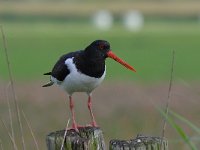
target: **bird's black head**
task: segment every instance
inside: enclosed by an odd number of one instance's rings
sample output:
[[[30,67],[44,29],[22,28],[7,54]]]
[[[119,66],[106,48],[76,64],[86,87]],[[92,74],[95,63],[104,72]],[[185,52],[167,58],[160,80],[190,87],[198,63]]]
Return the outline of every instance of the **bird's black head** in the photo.
[[[131,66],[124,61],[118,57],[111,51],[109,42],[108,42],[104,40],[97,40],[93,42],[87,47],[86,47],[85,51],[85,55],[87,58],[88,59],[92,60],[96,62],[101,62],[101,63],[103,62],[104,64],[105,59],[108,57],[115,60],[116,61],[127,68],[135,72],[137,71]]]
[[[109,42],[108,42],[104,40],[95,40],[95,41],[91,43],[88,47],[86,47],[85,51],[87,55],[87,57],[91,58],[92,59],[97,59],[104,60],[108,57],[107,54],[110,50],[110,46]]]

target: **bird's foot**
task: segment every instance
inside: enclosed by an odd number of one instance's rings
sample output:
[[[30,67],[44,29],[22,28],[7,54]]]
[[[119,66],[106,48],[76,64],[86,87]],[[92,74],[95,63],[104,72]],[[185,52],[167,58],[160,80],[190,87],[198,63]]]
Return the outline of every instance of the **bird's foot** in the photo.
[[[99,127],[95,121],[94,121],[89,124],[85,126],[74,124],[72,124],[72,127],[67,129],[68,130],[76,130],[74,131],[79,132],[79,128],[92,127]]]
[[[88,125],[86,126],[90,127],[99,127],[95,121],[93,121]]]
[[[94,127],[98,127],[97,123],[94,121],[90,124]]]
[[[71,128],[68,128],[68,130],[71,130],[72,129],[76,131],[77,132],[79,132],[78,128],[79,126],[77,124],[73,123]]]
[[[75,132],[79,132],[79,128],[84,128],[85,126],[74,124],[73,123],[71,128],[68,128],[68,130],[72,130],[70,129],[77,131]]]

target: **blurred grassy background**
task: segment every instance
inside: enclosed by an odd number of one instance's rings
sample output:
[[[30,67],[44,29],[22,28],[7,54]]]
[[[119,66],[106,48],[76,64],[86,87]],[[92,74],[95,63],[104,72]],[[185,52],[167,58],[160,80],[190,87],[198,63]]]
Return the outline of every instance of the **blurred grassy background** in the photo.
[[[111,61],[107,63],[109,69],[107,78],[110,79],[125,77],[138,81],[167,80],[168,76],[171,53],[172,50],[175,50],[177,54],[176,61],[176,76],[188,80],[195,80],[199,78],[199,69],[197,69],[200,44],[199,45],[200,31],[200,21],[198,20],[199,10],[199,2],[146,2],[122,2],[118,2],[72,3],[13,3],[1,2],[0,9],[0,16],[1,24],[4,26],[8,42],[12,66],[17,79],[36,79],[41,78],[41,73],[49,70],[60,55],[74,50],[83,49],[92,41],[96,39],[105,39],[110,41],[113,51],[138,69],[138,73],[134,76],[127,71],[123,71],[123,68]],[[140,10],[144,14],[145,20],[145,24],[141,31],[137,32],[131,32],[125,29],[122,22],[122,18],[123,14],[132,9]],[[103,32],[95,27],[91,22],[92,13],[101,8],[110,10],[114,15],[114,25],[109,31]],[[0,68],[6,69],[5,63],[1,61]],[[2,74],[3,78],[7,77],[6,70]],[[2,54],[0,59],[3,60]]]
[[[91,42],[96,39],[104,39],[110,41],[112,50],[119,56],[134,66],[137,71],[136,75],[130,72],[111,60],[107,60],[107,70],[106,83],[100,87],[94,95],[96,115],[105,133],[106,139],[113,138],[127,138],[141,132],[157,135],[159,135],[162,127],[162,119],[151,103],[154,103],[159,106],[163,106],[167,91],[167,87],[169,79],[172,50],[176,50],[174,76],[175,80],[174,97],[175,101],[172,106],[196,123],[200,125],[198,118],[199,109],[198,108],[199,88],[198,84],[200,71],[199,67],[200,45],[200,1],[181,0],[169,1],[160,0],[154,1],[121,1],[116,1],[41,1],[19,1],[15,2],[11,1],[0,1],[0,23],[3,27],[6,34],[13,75],[15,80],[17,92],[21,105],[31,122],[40,145],[41,149],[45,149],[45,136],[48,132],[60,129],[65,127],[65,114],[69,112],[68,107],[66,112],[64,105],[64,100],[66,97],[63,92],[56,88],[50,89],[43,89],[39,87],[49,79],[42,76],[43,72],[48,72],[61,54],[76,50],[83,49]],[[5,119],[8,114],[5,99],[7,90],[8,76],[1,38],[0,53],[0,59],[1,107],[0,112]],[[128,10],[139,10],[144,16],[144,25],[140,31],[132,32],[128,30],[123,26],[122,17]],[[91,19],[93,14],[97,11],[104,9],[110,11],[114,17],[114,23],[111,29],[104,31],[97,29],[92,23]],[[86,102],[77,101],[77,115],[85,114],[78,118],[82,122],[88,119],[87,111],[82,112],[82,107]],[[8,139],[5,132],[1,128],[0,133],[5,149],[10,149]],[[176,146],[187,149],[181,142],[175,143],[172,141],[170,145],[172,149],[176,149]],[[30,135],[26,134],[29,149],[32,148]],[[168,138],[176,137],[173,131],[169,131]],[[106,102],[113,106],[112,111],[105,107],[107,106]],[[146,116],[146,110],[151,117],[152,121]],[[126,128],[126,131],[118,131],[122,128]],[[107,122],[114,122],[114,125],[107,124]],[[109,93],[120,93],[116,94],[109,95]],[[187,113],[182,110],[183,106]],[[79,95],[77,99],[83,98]],[[24,133],[29,133],[26,129]],[[121,99],[125,99],[121,103]]]

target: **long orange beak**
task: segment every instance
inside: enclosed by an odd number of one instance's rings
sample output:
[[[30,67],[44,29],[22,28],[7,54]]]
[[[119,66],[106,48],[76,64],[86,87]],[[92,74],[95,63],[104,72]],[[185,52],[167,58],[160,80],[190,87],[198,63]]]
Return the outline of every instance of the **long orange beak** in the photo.
[[[118,57],[117,57],[111,50],[107,52],[107,55],[108,57],[113,59],[118,62],[122,65],[126,67],[126,68],[131,70],[135,72],[137,71],[131,66],[124,61]]]

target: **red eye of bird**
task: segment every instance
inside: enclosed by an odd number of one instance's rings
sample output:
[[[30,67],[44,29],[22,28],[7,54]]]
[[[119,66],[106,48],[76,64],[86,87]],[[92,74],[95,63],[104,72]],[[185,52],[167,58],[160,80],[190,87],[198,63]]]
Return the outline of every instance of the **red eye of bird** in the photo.
[[[100,44],[99,47],[100,50],[103,50],[104,48],[104,44]]]

